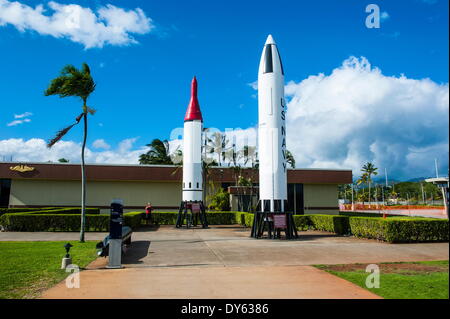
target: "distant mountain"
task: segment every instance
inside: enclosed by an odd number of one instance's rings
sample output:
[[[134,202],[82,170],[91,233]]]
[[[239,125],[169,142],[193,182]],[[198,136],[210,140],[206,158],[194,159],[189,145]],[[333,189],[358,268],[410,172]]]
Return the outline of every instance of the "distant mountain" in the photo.
[[[388,177],[388,181],[389,185],[398,183],[403,182],[419,182],[431,177],[416,177],[407,180],[389,179]],[[375,185],[376,184],[385,184],[385,177],[381,176],[379,177],[377,176],[373,178],[372,179]]]

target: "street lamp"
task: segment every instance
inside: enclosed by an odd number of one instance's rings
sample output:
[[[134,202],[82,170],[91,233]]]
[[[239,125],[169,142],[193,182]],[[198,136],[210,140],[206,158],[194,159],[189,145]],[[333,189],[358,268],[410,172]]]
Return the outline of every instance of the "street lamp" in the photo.
[[[66,269],[67,266],[71,264],[72,264],[72,260],[70,255],[69,252],[71,247],[73,247],[74,246],[69,243],[66,243],[64,246],[64,247],[66,251],[66,255],[63,257],[61,265],[61,269]]]

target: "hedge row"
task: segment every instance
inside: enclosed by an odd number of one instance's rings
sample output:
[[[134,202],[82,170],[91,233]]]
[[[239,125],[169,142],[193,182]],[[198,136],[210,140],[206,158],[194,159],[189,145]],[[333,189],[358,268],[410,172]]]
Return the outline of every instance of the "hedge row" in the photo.
[[[366,212],[348,211],[341,211],[340,210],[339,215],[343,216],[360,217],[383,217],[383,214],[375,211],[371,212]],[[385,212],[384,216],[389,217],[387,218],[394,217],[399,217],[406,218],[410,218],[411,216],[404,215],[394,214],[387,212]]]
[[[444,241],[449,241],[449,221],[445,219],[417,218],[407,217],[408,218],[396,217],[388,218],[333,215],[294,215],[294,222],[299,230],[313,229],[343,234],[354,235],[355,237],[375,239],[390,242],[411,242]],[[77,208],[69,209],[70,214],[59,211],[56,214],[54,210],[29,213],[10,213],[0,216],[0,223],[7,231],[79,231],[80,225],[80,214],[74,213]],[[209,225],[228,224],[239,224],[249,227],[253,224],[253,214],[240,212],[208,212],[207,217]],[[86,231],[109,231],[109,215],[89,214],[86,217]],[[178,212],[153,212],[153,221],[160,225],[175,225]],[[140,226],[144,213],[140,212],[124,213],[124,224],[134,229]]]
[[[240,224],[240,221],[238,219],[238,214],[242,214],[239,212],[223,212],[217,211],[219,212],[208,212],[206,213],[208,224],[213,225],[223,225]],[[152,212],[153,223],[160,225],[175,225],[177,220],[178,212]]]
[[[27,231],[31,232],[38,231],[79,231],[81,214],[53,214],[53,212],[48,214],[37,214],[23,213],[5,214],[0,217],[0,223],[6,231]],[[86,231],[97,231],[104,232],[109,231],[109,225],[110,219],[109,215],[91,214],[86,214]],[[141,222],[142,212],[137,213],[124,213],[124,225],[129,226],[134,229],[140,226]]]
[[[81,214],[81,208],[62,208],[58,209],[44,210],[28,212],[27,214],[32,214],[36,215],[45,214]],[[86,214],[95,215],[100,214],[100,209],[98,208],[86,208]]]
[[[419,218],[392,218],[388,219],[378,218],[356,217],[350,217],[349,220],[350,231],[355,237],[376,239],[393,243],[408,242],[446,241],[449,241],[449,221],[445,219]]]
[[[34,212],[48,210],[54,210],[59,209],[61,208],[52,207],[34,208],[25,207],[23,208],[0,208],[0,216],[7,213],[19,213]]]
[[[81,207],[46,207],[44,208],[0,208],[0,217],[4,214],[24,213],[33,214],[81,214]],[[100,214],[100,208],[86,208],[86,214]]]
[[[306,230],[311,229],[331,232],[341,234],[351,235],[361,238],[375,239],[385,241],[392,243],[413,242],[449,241],[449,221],[446,219],[441,219],[404,217],[394,217],[385,219],[378,217],[365,217],[330,215],[315,215],[294,215],[294,221],[298,230]],[[240,213],[240,224],[244,225],[248,227],[252,225],[253,219],[253,214],[245,213]]]
[[[37,208],[27,207],[16,207],[14,208],[0,207],[0,211],[1,213],[5,213],[24,212],[29,211],[44,210],[53,209],[62,208],[60,207],[41,207]]]
[[[370,204],[372,205],[364,204],[354,204],[352,209],[359,210],[388,210],[409,209],[443,209],[444,207],[445,206],[429,205],[386,205]],[[343,207],[347,210],[351,210],[352,208],[352,204],[344,204]]]

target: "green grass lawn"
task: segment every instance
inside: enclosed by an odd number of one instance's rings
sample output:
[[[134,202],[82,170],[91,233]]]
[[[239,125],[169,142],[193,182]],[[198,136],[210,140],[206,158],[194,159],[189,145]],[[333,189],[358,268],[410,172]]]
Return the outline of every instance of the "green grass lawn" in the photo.
[[[65,255],[64,242],[0,242],[0,299],[9,298],[35,298],[44,290],[51,287],[65,278],[70,274],[60,269],[62,257]],[[77,265],[81,268],[85,267],[97,257],[95,246],[96,242],[90,242],[80,243],[73,240],[70,252],[72,259],[72,263]]]
[[[386,299],[449,299],[449,294],[448,290],[449,284],[449,275],[448,260],[444,261],[407,262],[395,263],[379,263],[380,271],[380,288],[366,288],[365,282],[369,273],[365,273],[366,264],[341,265],[316,265],[317,268],[324,270],[349,281],[370,291]]]

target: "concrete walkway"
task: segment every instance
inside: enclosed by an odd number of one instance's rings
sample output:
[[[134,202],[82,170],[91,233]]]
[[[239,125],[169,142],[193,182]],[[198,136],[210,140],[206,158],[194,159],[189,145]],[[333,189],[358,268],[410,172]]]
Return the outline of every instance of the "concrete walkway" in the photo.
[[[449,258],[449,243],[395,244],[338,236],[329,233],[316,231],[300,232],[300,239],[292,241],[259,239],[249,238],[250,230],[236,226],[212,226],[208,229],[176,229],[172,226],[163,226],[158,229],[140,231],[133,233],[133,243],[121,260],[125,269],[113,270],[105,269],[107,258],[99,258],[81,272],[81,289],[68,289],[63,282],[43,293],[43,298],[376,298],[373,294],[353,284],[310,266],[316,264],[327,264],[368,263],[432,260],[445,260]],[[0,240],[78,240],[78,233],[0,233]],[[105,233],[87,233],[87,240],[99,240],[104,239]]]
[[[80,288],[67,289],[64,281],[45,292],[41,298],[86,298],[90,299],[107,298],[133,298],[138,299],[145,298],[156,299],[160,298],[175,299],[228,299],[232,298],[241,299],[314,298],[320,299],[329,298],[348,299],[352,298],[365,299],[375,299],[379,297],[349,282],[310,266],[244,267],[180,267],[158,268],[130,268],[115,270],[89,270],[81,272]]]

